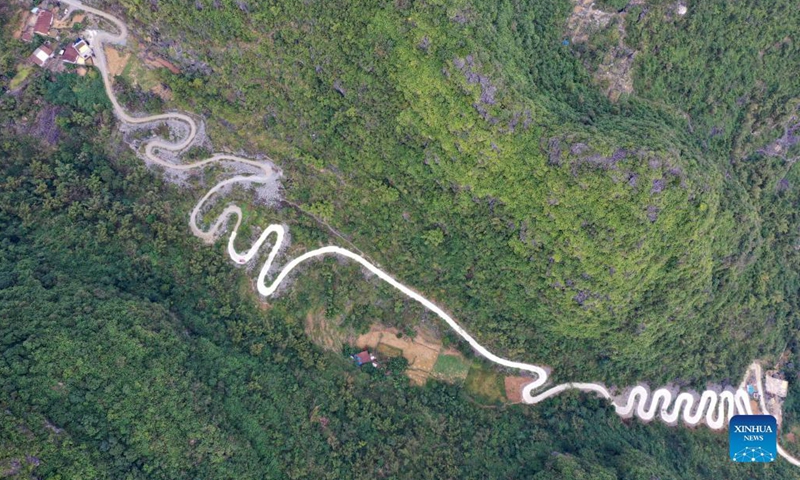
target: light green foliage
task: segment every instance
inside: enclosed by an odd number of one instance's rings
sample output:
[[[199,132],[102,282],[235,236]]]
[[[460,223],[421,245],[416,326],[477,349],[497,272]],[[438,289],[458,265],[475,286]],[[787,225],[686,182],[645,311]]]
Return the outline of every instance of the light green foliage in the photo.
[[[287,173],[289,198],[322,217],[397,276],[446,305],[484,343],[515,358],[545,362],[566,379],[602,378],[615,382],[717,379],[738,376],[751,357],[781,347],[796,318],[788,314],[794,294],[782,291],[786,281],[769,273],[782,268],[762,228],[765,220],[747,173],[731,175],[729,154],[741,126],[766,125],[795,89],[778,87],[779,78],[794,82],[790,62],[768,73],[776,88],[759,91],[765,102],[749,124],[737,120],[754,102],[756,91],[739,106],[732,95],[745,87],[726,88],[721,68],[703,69],[717,59],[701,52],[742,52],[747,85],[756,86],[754,57],[745,52],[754,36],[699,35],[704,22],[723,28],[727,20],[710,20],[706,13],[722,7],[738,18],[750,9],[782,8],[779,0],[771,7],[706,1],[681,19],[667,20],[672,3],[653,7],[639,23],[637,14],[628,14],[629,43],[643,51],[636,64],[637,94],[614,105],[596,90],[580,59],[562,45],[564,21],[572,6],[567,2],[444,2],[440,5],[400,2],[246,4],[188,9],[181,2],[161,1],[156,12],[142,2],[126,1],[131,13],[166,32],[180,32],[186,53],[209,67],[206,73],[167,79],[178,100],[190,110],[211,112],[211,130],[226,141],[268,151],[281,161]],[[709,147],[697,122],[711,123],[706,111],[726,121],[723,145],[715,138]],[[791,22],[782,18],[770,33],[776,43]],[[687,98],[685,82],[696,74],[706,76]],[[758,180],[760,193],[773,187],[776,172]],[[720,56],[727,72],[736,72],[732,56]],[[738,146],[752,153],[759,146],[754,137]],[[792,231],[783,213],[775,233]],[[220,27],[197,29],[197,17]],[[230,127],[214,128],[214,118],[223,118]],[[403,318],[414,319],[412,307],[406,303]],[[337,288],[354,279],[339,279]]]
[[[433,374],[438,378],[442,378],[453,381],[454,380],[466,378],[470,370],[470,362],[459,356],[453,355],[449,355],[441,353],[438,357],[433,369]]]
[[[22,65],[18,66],[16,75],[11,79],[8,86],[12,90],[19,88],[28,77],[32,71],[33,71],[34,67],[30,65]]]
[[[433,228],[423,233],[423,237],[426,244],[432,247],[437,247],[444,242],[444,235],[441,230],[437,228]]]
[[[308,207],[308,211],[313,214],[325,220],[329,220],[333,218],[334,214],[334,206],[332,203],[325,201],[321,201],[313,204]]]
[[[561,41],[570,1],[304,2],[121,0],[121,7],[142,36],[162,39],[186,74],[163,74],[178,106],[204,116],[216,147],[266,152],[281,162],[287,197],[343,234],[335,237],[317,220],[292,208],[248,208],[239,243],[271,221],[291,225],[290,258],[322,244],[351,242],[392,273],[447,308],[483,343],[505,357],[552,365],[557,380],[601,380],[620,385],[642,380],[737,381],[747,362],[782,350],[798,330],[798,175],[783,158],[757,152],[780,135],[797,105],[797,43],[783,41],[798,23],[791,2],[702,2],[681,19],[667,15],[675,3],[651,4],[645,16],[627,16],[628,43],[638,49],[634,95],[612,104],[594,86],[580,59]],[[423,389],[410,387],[401,375],[368,374],[312,346],[302,328],[311,309],[362,331],[377,320],[405,331],[430,315],[380,283],[364,279],[360,268],[329,257],[301,271],[292,288],[260,309],[242,272],[223,260],[224,245],[207,248],[188,235],[185,216],[202,189],[189,193],[166,187],[123,148],[106,149],[116,127],[97,76],[54,75],[37,69],[20,95],[0,95],[0,222],[0,330],[4,400],[0,469],[30,453],[44,458],[36,476],[136,478],[426,478],[700,478],[778,478],[792,475],[784,461],[759,469],[729,464],[722,435],[622,422],[598,399],[570,394],[533,408],[476,405],[473,393],[490,402],[503,398],[499,373],[476,364],[464,388],[432,382]],[[0,80],[6,88],[28,47],[3,35]],[[65,430],[63,437],[50,438],[42,418]],[[252,198],[235,188],[230,199],[244,205]]]

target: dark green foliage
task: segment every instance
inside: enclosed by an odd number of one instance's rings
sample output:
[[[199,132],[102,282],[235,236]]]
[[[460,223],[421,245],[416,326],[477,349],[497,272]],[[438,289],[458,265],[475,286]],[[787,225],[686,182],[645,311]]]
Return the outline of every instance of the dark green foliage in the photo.
[[[758,467],[734,465],[727,461],[725,437],[702,428],[695,431],[621,422],[603,402],[573,393],[535,407],[485,408],[473,403],[459,387],[433,382],[424,388],[411,387],[400,373],[360,369],[338,354],[323,354],[308,342],[299,326],[307,296],[319,282],[299,281],[295,294],[277,300],[269,311],[259,309],[250,294],[236,293],[241,275],[222,259],[222,249],[205,247],[185,233],[185,214],[191,206],[184,192],[166,186],[126,150],[115,160],[105,148],[108,138],[107,112],[75,102],[71,115],[81,114],[104,125],[95,131],[65,126],[69,134],[50,150],[25,134],[12,136],[9,129],[0,129],[0,152],[4,159],[0,173],[0,342],[0,375],[3,394],[0,404],[0,469],[22,476],[77,478],[417,478],[693,478],[713,473],[724,478],[787,478],[794,472],[784,463]],[[20,126],[35,113],[28,107],[3,120]],[[90,91],[102,87],[88,77],[73,86]],[[358,275],[347,268],[334,267],[334,278]],[[48,92],[64,79],[41,80]],[[29,88],[19,101],[27,107],[34,92]],[[400,371],[402,360],[392,360],[391,369]],[[296,239],[307,235],[299,224]]]
[[[408,361],[405,357],[401,356],[396,356],[387,359],[383,362],[383,366],[386,371],[393,375],[403,378],[403,375],[408,366]]]
[[[728,34],[718,10],[741,23],[744,11],[773,10],[778,18],[762,41],[777,42],[794,20],[787,4],[707,1],[678,24],[661,23],[656,5],[628,34],[643,54],[637,68],[637,95],[613,105],[597,91],[578,57],[561,43],[569,2],[283,2],[122,0],[125,9],[143,28],[181,42],[196,61],[187,76],[165,76],[182,105],[209,118],[215,142],[269,152],[282,162],[289,199],[303,210],[252,208],[244,229],[282,220],[292,226],[291,256],[323,243],[339,242],[302,210],[330,223],[389,270],[451,310],[483,342],[507,357],[550,364],[562,379],[611,381],[737,379],[752,358],[782,350],[797,327],[797,189],[777,188],[781,179],[800,186],[790,164],[756,152],[775,137],[797,94],[793,44],[781,45],[762,82],[749,47],[760,41],[744,30]],[[0,96],[0,365],[0,471],[26,476],[77,478],[798,478],[786,462],[748,467],[728,462],[725,434],[620,421],[605,402],[572,393],[533,407],[478,404],[463,388],[431,381],[425,388],[412,388],[400,373],[356,367],[347,356],[323,352],[309,343],[302,326],[309,309],[342,316],[358,330],[375,320],[407,330],[414,321],[436,321],[383,285],[364,280],[359,268],[327,258],[301,270],[293,287],[262,311],[244,274],[224,260],[223,246],[205,247],[189,235],[185,224],[194,194],[167,186],[121,146],[98,76],[50,75],[40,70],[21,94]],[[4,88],[25,48],[2,36],[0,83]],[[787,402],[787,423],[797,421],[797,403]],[[235,190],[231,198],[245,205],[249,197]],[[500,378],[487,369],[485,386]]]
[[[737,103],[761,70],[750,50],[759,28],[738,37],[722,31],[728,20],[708,16],[719,7],[731,12],[742,30],[749,11],[785,11],[785,0],[754,5],[705,1],[678,20],[674,3],[655,5],[638,22],[641,9],[628,16],[629,43],[642,50],[636,69],[637,94],[613,104],[596,89],[578,54],[561,44],[571,4],[565,1],[499,2],[285,2],[278,6],[200,2],[194,10],[178,0],[162,0],[154,10],[147,2],[124,1],[143,26],[178,38],[196,66],[186,65],[190,75],[165,79],[183,106],[208,113],[212,133],[225,142],[275,154],[287,174],[287,197],[340,231],[383,266],[450,309],[484,343],[517,359],[549,363],[561,379],[603,379],[612,382],[737,379],[752,358],[778,352],[795,327],[796,280],[785,262],[793,237],[792,208],[793,190],[785,193],[780,207],[764,196],[789,169],[756,160],[730,162],[736,150],[752,154],[772,137],[747,137],[747,132],[782,120],[798,90],[792,61],[771,68],[758,115],[743,122],[757,91]],[[777,43],[792,25],[791,14],[769,28],[769,39]],[[325,305],[329,316],[352,311],[328,291]],[[415,318],[403,304],[379,320],[391,323]],[[354,277],[336,279],[337,289],[353,291]],[[354,308],[354,325],[373,319]],[[714,123],[723,134],[706,138]],[[199,17],[214,28],[197,28]],[[707,23],[718,34],[701,34]]]
[[[598,0],[595,7],[605,11],[610,11],[615,12],[623,10],[630,2],[629,0]]]
[[[119,75],[114,77],[114,86],[117,97],[121,104],[129,111],[143,111],[152,113],[155,112],[160,113],[164,106],[160,97],[151,92],[142,90],[140,86],[131,84],[129,80],[124,76]]]
[[[63,74],[50,78],[44,75],[38,77],[37,91],[47,101],[55,105],[66,106],[84,111],[83,113],[92,115],[110,107],[110,103],[102,87],[102,81],[98,73],[94,70],[89,77],[93,81],[85,82],[79,76]]]

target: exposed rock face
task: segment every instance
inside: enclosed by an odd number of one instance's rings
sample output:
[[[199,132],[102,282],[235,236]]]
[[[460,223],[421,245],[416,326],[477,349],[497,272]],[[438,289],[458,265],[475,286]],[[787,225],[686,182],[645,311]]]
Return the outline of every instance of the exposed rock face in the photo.
[[[611,100],[616,101],[623,94],[633,94],[632,66],[636,51],[625,44],[626,33],[625,26],[626,11],[630,6],[640,3],[635,0],[619,12],[607,12],[594,8],[594,2],[590,0],[575,0],[576,4],[567,22],[566,34],[574,45],[591,47],[596,34],[611,34],[610,37],[616,39],[608,49],[603,52],[601,61],[596,66],[586,64],[592,72],[595,80]]]
[[[480,86],[481,92],[478,102],[474,102],[473,106],[483,119],[492,124],[496,124],[499,121],[489,113],[488,106],[496,105],[497,102],[495,97],[498,91],[498,87],[491,81],[489,77],[478,72],[479,66],[475,60],[473,55],[468,55],[464,58],[454,58],[453,64],[464,76],[468,84]],[[516,122],[514,122],[514,127],[516,126]],[[513,128],[510,124],[509,128]]]

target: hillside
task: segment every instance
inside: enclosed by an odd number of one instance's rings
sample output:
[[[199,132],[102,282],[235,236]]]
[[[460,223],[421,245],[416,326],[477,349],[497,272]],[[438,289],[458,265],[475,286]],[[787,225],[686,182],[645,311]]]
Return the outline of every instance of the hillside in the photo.
[[[790,384],[780,441],[794,454],[799,426],[797,350],[798,192],[800,57],[794,42],[800,13],[789,1],[703,3],[514,1],[258,2],[252,0],[124,0],[99,6],[126,20],[134,37],[108,54],[117,98],[130,111],[171,112],[167,126],[137,128],[106,95],[99,69],[66,65],[55,59],[44,69],[27,59],[34,47],[67,39],[21,39],[21,4],[0,4],[0,333],[0,476],[15,478],[706,478],[798,478],[797,469],[785,461],[755,466],[728,462],[724,433],[626,419],[605,400],[572,391],[533,405],[514,404],[531,378],[483,359],[433,314],[377,273],[385,271],[441,305],[484,346],[505,358],[552,367],[552,383],[581,380],[625,387],[639,382],[687,389],[739,382],[747,364],[780,362]],[[272,297],[255,289],[257,268],[224,244],[199,241],[192,209],[210,187],[233,172],[251,173],[241,159],[182,173],[141,161],[155,134],[180,142],[181,116],[196,142],[181,161],[199,161],[220,150],[276,164],[282,171],[266,192],[233,183],[202,212],[201,229],[235,203],[244,219],[234,246],[243,253],[270,223],[289,233],[278,264],[325,245],[343,245],[372,269],[332,256],[303,263]],[[379,356],[380,367],[356,366],[350,356],[365,347]],[[169,167],[170,148],[157,146]]]
[[[205,112],[214,142],[280,157],[288,199],[319,215],[383,265],[448,306],[482,340],[512,356],[533,358],[553,366],[562,378],[600,377],[612,382],[725,379],[738,377],[751,358],[780,352],[795,327],[795,259],[794,197],[793,175],[788,157],[760,154],[788,124],[798,99],[796,47],[787,40],[797,13],[790,9],[774,23],[765,14],[787,8],[789,3],[725,6],[731,18],[762,26],[731,35],[725,21],[707,18],[716,8],[711,1],[678,19],[668,4],[635,5],[624,20],[628,44],[638,52],[632,67],[634,91],[611,102],[599,89],[580,46],[563,45],[570,6],[567,2],[324,3],[287,2],[273,8],[249,2],[158,2],[157,8],[126,0],[128,17],[139,21],[138,31],[184,68],[184,76],[164,76],[180,107]]]
[[[313,277],[298,281],[297,294],[282,298],[266,311],[252,299],[249,283],[221,257],[222,247],[208,248],[185,233],[185,216],[193,203],[181,188],[164,183],[125,148],[115,148],[115,127],[98,76],[50,75],[37,70],[35,82],[13,98],[14,110],[3,110],[0,149],[4,159],[0,173],[0,368],[4,395],[0,401],[0,472],[11,478],[299,478],[593,478],[694,478],[714,472],[727,478],[793,478],[792,465],[734,465],[725,458],[725,437],[711,431],[622,422],[604,401],[572,393],[537,406],[482,405],[458,386],[432,381],[424,388],[411,386],[404,376],[357,369],[345,356],[322,352],[310,343],[302,329],[303,307],[342,267],[332,260],[320,263]],[[53,144],[42,144],[33,133],[53,108],[58,112],[60,136]]]

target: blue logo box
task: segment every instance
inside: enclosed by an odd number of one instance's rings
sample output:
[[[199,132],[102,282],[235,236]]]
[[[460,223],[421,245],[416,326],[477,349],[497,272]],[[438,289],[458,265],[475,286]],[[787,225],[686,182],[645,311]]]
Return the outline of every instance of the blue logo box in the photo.
[[[775,417],[768,415],[736,415],[729,421],[729,454],[732,461],[737,462],[773,462],[777,456],[777,426]]]

